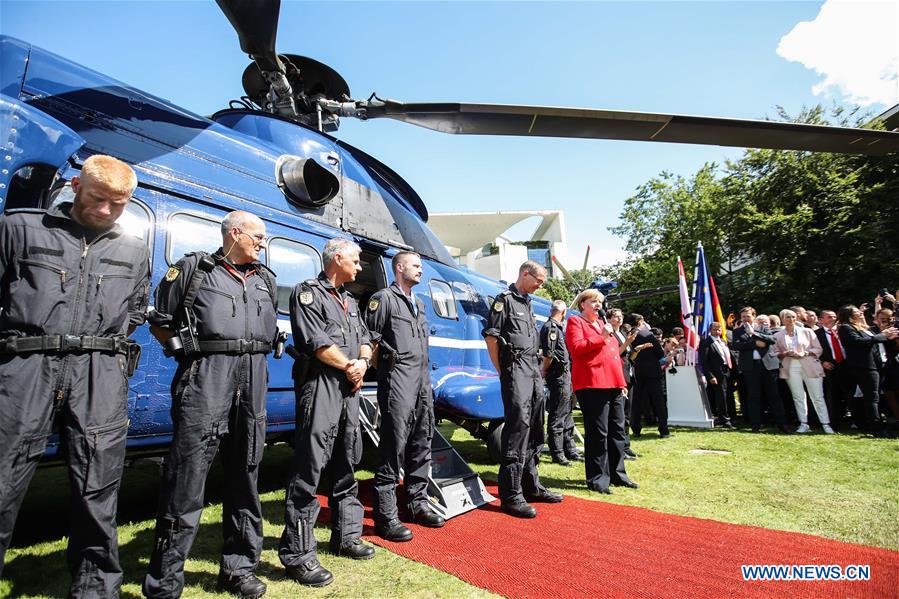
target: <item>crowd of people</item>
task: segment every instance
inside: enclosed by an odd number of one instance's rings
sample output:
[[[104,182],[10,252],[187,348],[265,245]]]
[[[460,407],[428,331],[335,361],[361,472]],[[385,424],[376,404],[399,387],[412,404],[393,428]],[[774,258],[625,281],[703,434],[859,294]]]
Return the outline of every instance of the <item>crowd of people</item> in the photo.
[[[545,377],[550,390],[548,433],[552,462],[567,466],[573,453],[569,428],[561,424],[570,421],[569,403],[559,397],[565,388],[563,363],[571,362],[571,386],[583,415],[586,480],[589,488],[601,493],[611,493],[610,485],[639,488],[626,474],[625,461],[638,458],[631,448],[631,438],[642,435],[644,418],[657,425],[660,438],[669,437],[665,372],[675,373],[678,366],[696,363],[717,426],[735,430],[738,404],[743,421],[757,434],[767,422],[784,433],[806,434],[817,424],[826,435],[841,429],[857,429],[878,436],[890,435],[883,414],[899,419],[899,333],[896,323],[897,296],[883,289],[872,303],[872,323],[867,323],[866,304],[819,312],[796,305],[771,315],[757,314],[754,308],[745,306],[727,328],[715,321],[695,352],[690,349],[683,327],[674,327],[667,338],[637,313],[625,317],[620,308],[603,309],[603,294],[590,288],[580,293],[570,307],[578,311],[565,322],[566,306],[560,299],[553,302],[551,316],[541,335]],[[565,350],[558,348],[563,335]]]

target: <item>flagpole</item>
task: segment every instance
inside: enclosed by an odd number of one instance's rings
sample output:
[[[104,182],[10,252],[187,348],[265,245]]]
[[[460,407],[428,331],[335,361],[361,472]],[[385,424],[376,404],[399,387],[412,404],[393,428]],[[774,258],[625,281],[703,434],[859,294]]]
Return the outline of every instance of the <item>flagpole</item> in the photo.
[[[702,248],[701,242],[698,242],[694,264],[694,271],[692,288],[689,300],[691,305],[691,311],[694,316],[694,327],[696,322],[695,318],[697,313],[697,306],[695,301],[697,293],[697,285],[699,274],[699,254],[701,246]],[[695,365],[696,359],[696,349],[691,347],[690,350],[689,358],[692,364]],[[698,329],[695,333],[698,340]]]

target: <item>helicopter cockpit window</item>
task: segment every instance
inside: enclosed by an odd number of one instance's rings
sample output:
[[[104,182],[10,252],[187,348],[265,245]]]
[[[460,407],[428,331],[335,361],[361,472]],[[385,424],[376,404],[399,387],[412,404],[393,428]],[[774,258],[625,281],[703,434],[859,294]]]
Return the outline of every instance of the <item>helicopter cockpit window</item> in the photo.
[[[178,213],[171,216],[168,223],[167,248],[166,256],[169,264],[174,264],[183,257],[186,253],[198,251],[215,252],[222,244],[221,226],[220,222],[186,213]]]
[[[283,314],[289,314],[290,296],[295,286],[302,281],[315,278],[321,270],[321,262],[317,251],[312,247],[283,238],[273,238],[268,243],[269,266],[277,275],[279,312]]]
[[[453,281],[453,290],[456,298],[460,303],[465,313],[470,314],[476,314],[485,318],[488,316],[488,305],[475,287],[467,283],[459,281]]]
[[[452,289],[447,283],[436,279],[432,279],[429,284],[432,303],[435,312],[440,318],[454,319],[458,319],[458,314]]]

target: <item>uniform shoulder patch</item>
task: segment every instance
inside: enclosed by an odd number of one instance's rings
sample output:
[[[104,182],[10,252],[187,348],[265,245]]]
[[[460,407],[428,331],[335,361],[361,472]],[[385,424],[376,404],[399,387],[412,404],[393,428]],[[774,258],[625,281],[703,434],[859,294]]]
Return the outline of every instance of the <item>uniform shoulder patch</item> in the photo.
[[[372,312],[377,310],[380,305],[380,300],[376,298],[371,298],[368,304],[368,310]]]
[[[313,293],[310,291],[302,291],[299,295],[299,300],[302,305],[311,305],[313,302]]]
[[[558,334],[554,331],[549,333],[549,337],[550,341],[556,341],[557,337],[558,339]]]
[[[495,299],[493,306],[493,310],[497,312],[501,312],[504,310],[504,306],[505,306],[504,302],[498,299],[496,301]]]
[[[180,267],[176,265],[172,265],[174,266],[170,266],[165,275],[165,281],[169,282],[173,282],[178,278],[182,271]]]

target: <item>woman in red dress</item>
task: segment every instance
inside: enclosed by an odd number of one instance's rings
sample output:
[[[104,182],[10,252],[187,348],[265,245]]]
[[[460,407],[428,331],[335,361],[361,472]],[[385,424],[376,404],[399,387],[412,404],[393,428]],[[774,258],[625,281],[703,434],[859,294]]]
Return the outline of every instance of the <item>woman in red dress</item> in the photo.
[[[568,319],[566,327],[566,341],[572,361],[572,386],[583,414],[584,426],[586,479],[589,489],[611,495],[610,484],[638,488],[637,484],[630,480],[626,474],[624,459],[625,437],[624,400],[627,392],[619,352],[619,345],[610,326],[600,316],[604,296],[593,288],[579,293],[572,306],[581,313]]]

